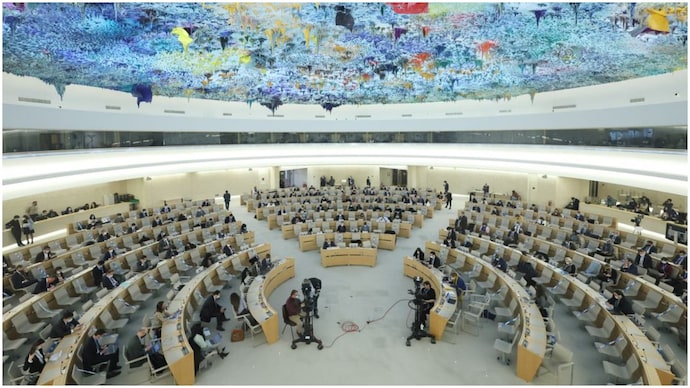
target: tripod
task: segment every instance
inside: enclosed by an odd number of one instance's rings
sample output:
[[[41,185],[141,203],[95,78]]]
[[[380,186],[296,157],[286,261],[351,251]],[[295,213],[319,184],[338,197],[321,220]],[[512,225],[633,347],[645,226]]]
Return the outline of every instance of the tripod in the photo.
[[[303,327],[303,331],[302,335],[298,338],[292,341],[291,348],[296,350],[298,342],[305,342],[308,346],[311,342],[315,342],[318,344],[317,349],[322,351],[323,345],[321,340],[313,336],[312,312],[310,308],[308,308],[304,317]]]
[[[412,333],[406,340],[406,346],[411,346],[410,340],[413,338],[419,340],[424,337],[430,337],[432,345],[436,343],[435,337],[431,334],[426,331],[422,328],[425,321],[425,317],[426,315],[421,305],[422,302],[416,299],[412,301],[415,311],[415,320],[412,329]]]

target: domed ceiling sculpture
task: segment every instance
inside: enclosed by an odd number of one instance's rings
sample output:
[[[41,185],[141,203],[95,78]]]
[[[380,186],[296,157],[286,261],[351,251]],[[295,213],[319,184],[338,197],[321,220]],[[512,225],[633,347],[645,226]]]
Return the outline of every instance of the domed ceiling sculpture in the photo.
[[[63,98],[68,84],[78,84],[131,93],[137,104],[152,101],[157,96],[181,97],[243,102],[263,105],[274,112],[281,104],[317,104],[329,111],[345,104],[419,103],[471,99],[502,99],[522,95],[612,82],[670,72],[687,68],[687,3],[150,3],[3,3],[3,72],[34,77],[54,86]]]

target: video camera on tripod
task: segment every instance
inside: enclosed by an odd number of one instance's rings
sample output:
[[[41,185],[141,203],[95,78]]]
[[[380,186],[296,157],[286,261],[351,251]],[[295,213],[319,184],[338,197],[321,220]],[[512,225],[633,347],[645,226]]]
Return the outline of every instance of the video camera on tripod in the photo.
[[[408,302],[408,306],[415,311],[415,319],[411,328],[413,333],[406,339],[406,346],[411,346],[411,339],[414,338],[418,340],[424,337],[430,337],[432,345],[436,342],[434,336],[424,330],[424,324],[426,320],[426,312],[424,306],[424,302],[422,288],[422,278],[418,276],[413,278],[415,289],[414,290],[408,290],[409,294],[414,295],[414,298]]]
[[[413,278],[414,286],[414,290],[409,289],[408,292],[409,294],[414,296],[413,302],[415,306],[420,306],[423,302],[421,293],[422,285],[422,278],[418,276]]]
[[[630,221],[634,223],[636,227],[639,227],[641,222],[645,215],[639,214],[634,218],[630,220]]]
[[[313,329],[312,315],[318,319],[318,307],[317,302],[321,287],[321,281],[317,278],[309,278],[304,280],[301,286],[301,290],[304,297],[302,309],[304,313],[302,318],[303,332],[299,338],[293,340],[291,348],[295,349],[297,343],[302,342],[309,344],[312,342],[316,342],[319,350],[323,349],[322,341],[314,336]],[[312,295],[312,289],[313,288],[314,292]]]
[[[315,278],[305,279],[304,280],[301,286],[301,290],[304,297],[304,302],[303,311],[307,313],[312,311],[318,311],[316,309],[316,302],[318,298],[321,288],[321,284],[320,280]],[[312,287],[315,293],[312,296]],[[315,316],[317,313],[315,312]]]

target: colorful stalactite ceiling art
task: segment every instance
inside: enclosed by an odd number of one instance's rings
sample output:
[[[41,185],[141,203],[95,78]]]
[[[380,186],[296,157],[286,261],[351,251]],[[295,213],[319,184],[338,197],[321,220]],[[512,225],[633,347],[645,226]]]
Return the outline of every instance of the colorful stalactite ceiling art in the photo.
[[[68,85],[78,84],[132,93],[138,102],[155,100],[155,95],[257,103],[274,111],[282,104],[317,104],[330,111],[339,105],[452,101],[466,99],[499,99],[554,90],[593,85],[670,72],[687,68],[687,5],[683,3],[243,3],[3,3],[3,71],[13,74],[36,77],[54,86],[60,95],[69,94]]]

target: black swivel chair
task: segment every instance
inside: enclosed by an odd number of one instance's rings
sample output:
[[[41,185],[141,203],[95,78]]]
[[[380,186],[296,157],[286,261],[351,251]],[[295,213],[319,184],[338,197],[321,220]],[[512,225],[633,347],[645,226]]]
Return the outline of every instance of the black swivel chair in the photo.
[[[296,326],[296,323],[290,320],[289,317],[287,310],[286,304],[283,304],[282,309],[282,315],[284,324],[285,324],[282,331],[281,332],[281,336],[284,332],[285,330],[289,325],[291,332],[291,337],[294,342],[294,332],[293,327]]]

